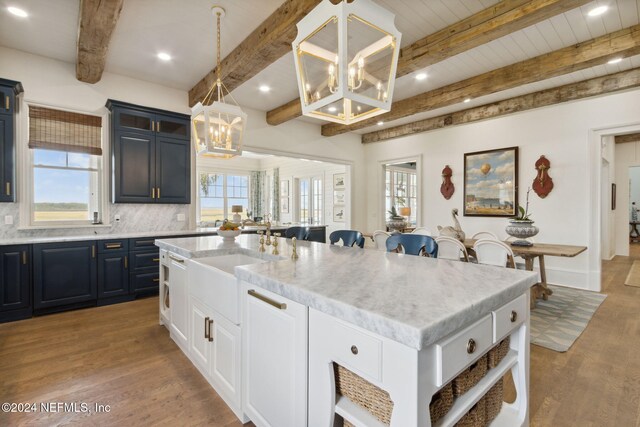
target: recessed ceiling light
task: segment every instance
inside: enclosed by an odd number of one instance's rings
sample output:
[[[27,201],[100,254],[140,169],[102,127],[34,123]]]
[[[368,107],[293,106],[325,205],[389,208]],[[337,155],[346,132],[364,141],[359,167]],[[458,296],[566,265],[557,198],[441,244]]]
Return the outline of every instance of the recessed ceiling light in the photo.
[[[616,64],[622,61],[623,58],[619,57],[617,58],[615,58],[608,61],[608,64]]]
[[[270,91],[272,89],[268,86],[266,85],[263,85],[259,86],[259,88],[260,91],[265,93]]]
[[[588,16],[595,17],[593,16],[598,16],[604,13],[608,10],[608,6],[604,5],[600,6],[599,6],[592,9],[588,12]]]
[[[6,9],[12,14],[19,17],[24,18],[28,16],[28,13],[24,10],[16,7],[10,6]]]
[[[379,126],[381,126],[385,123],[382,121],[378,121],[377,124]]]
[[[416,80],[421,81],[426,79],[427,78],[427,74],[425,73],[420,73],[415,76],[415,78]]]
[[[337,110],[337,108],[333,106],[332,106],[328,108],[328,111],[331,112],[336,112]]]
[[[168,53],[164,52],[159,52],[157,55],[158,58],[164,61],[169,61],[173,58]]]
[[[469,103],[471,100],[471,98],[467,98],[462,102],[467,103]]]

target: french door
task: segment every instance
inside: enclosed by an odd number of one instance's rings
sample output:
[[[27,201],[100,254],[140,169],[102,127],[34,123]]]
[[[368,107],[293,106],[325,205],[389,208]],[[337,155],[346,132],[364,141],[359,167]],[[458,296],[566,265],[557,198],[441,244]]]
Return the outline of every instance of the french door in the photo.
[[[314,177],[298,178],[298,221],[303,224],[307,224],[311,225],[322,224],[323,220],[323,180],[321,176],[312,176]]]

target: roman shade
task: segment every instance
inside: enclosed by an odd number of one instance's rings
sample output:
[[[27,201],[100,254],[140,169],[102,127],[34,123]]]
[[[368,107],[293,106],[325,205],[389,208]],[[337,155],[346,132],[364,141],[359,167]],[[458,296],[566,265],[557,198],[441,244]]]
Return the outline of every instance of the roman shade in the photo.
[[[101,117],[35,106],[29,106],[29,148],[39,148],[43,149],[100,155],[102,154],[101,133],[102,121]]]

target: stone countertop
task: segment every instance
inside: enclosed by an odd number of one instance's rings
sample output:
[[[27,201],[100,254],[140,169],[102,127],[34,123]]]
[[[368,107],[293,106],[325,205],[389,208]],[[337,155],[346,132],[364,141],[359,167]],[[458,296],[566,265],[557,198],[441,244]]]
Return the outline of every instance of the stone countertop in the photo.
[[[346,248],[319,243],[298,241],[299,260],[290,260],[291,240],[280,239],[279,251],[285,260],[235,267],[236,276],[242,280],[419,350],[470,324],[520,295],[537,282],[537,274],[533,272],[391,253],[359,248]],[[224,243],[220,237],[198,237],[155,241],[158,246],[188,258],[196,258],[240,252],[258,254],[258,236],[242,235],[231,243]],[[268,254],[273,248],[267,247]]]
[[[33,237],[21,237],[5,239],[0,239],[0,246],[5,245],[33,244],[97,240],[106,240],[132,238],[157,237],[166,237],[188,235],[217,235],[218,227],[200,227],[195,229],[168,231],[159,230],[155,231],[116,233],[105,232],[92,234],[71,235],[59,236]],[[242,229],[242,233],[250,233],[259,230],[265,230],[266,226],[248,226]],[[283,231],[295,225],[275,225],[271,227],[272,231]]]

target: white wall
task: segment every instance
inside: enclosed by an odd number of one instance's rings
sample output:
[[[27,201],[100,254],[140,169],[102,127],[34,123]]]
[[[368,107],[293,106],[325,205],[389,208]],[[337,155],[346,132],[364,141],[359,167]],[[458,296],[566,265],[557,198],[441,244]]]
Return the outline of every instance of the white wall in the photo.
[[[367,229],[372,230],[383,227],[384,215],[379,209],[378,162],[404,157],[423,155],[422,215],[418,223],[432,229],[439,225],[451,225],[450,210],[457,207],[462,213],[463,201],[463,169],[464,153],[511,146],[519,146],[519,174],[520,202],[524,202],[524,195],[535,177],[534,162],[543,154],[551,161],[550,175],[556,186],[546,199],[541,199],[532,192],[529,209],[541,232],[535,238],[540,242],[588,246],[600,244],[599,240],[590,243],[591,212],[590,193],[599,193],[600,188],[590,188],[591,168],[589,139],[592,130],[640,122],[639,109],[640,89],[622,93],[552,106],[481,122],[414,135],[365,146],[367,166],[367,206],[366,213]],[[546,258],[549,282],[599,290],[599,281],[590,278],[590,271],[599,270],[599,265],[590,265],[588,253],[583,253],[574,259]],[[483,230],[492,231],[505,238],[506,219],[460,217],[461,226],[469,234]],[[442,169],[447,164],[452,167],[455,193],[449,201],[444,200],[439,191]],[[626,211],[623,206],[619,206],[620,211]]]

